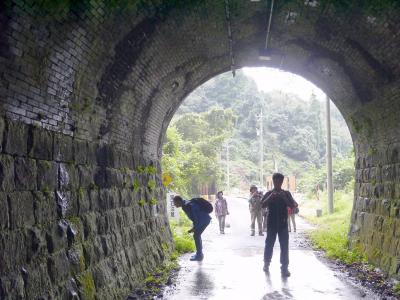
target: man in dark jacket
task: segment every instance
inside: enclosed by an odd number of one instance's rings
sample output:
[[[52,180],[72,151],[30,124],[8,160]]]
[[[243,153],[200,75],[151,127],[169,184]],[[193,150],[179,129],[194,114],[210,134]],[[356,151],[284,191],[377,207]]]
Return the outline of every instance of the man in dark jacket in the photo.
[[[174,205],[179,208],[181,207],[190,220],[193,222],[193,227],[187,232],[192,233],[193,231],[193,237],[195,242],[196,250],[196,254],[191,257],[190,260],[195,261],[199,261],[203,260],[204,256],[202,250],[202,244],[201,235],[210,222],[211,218],[208,213],[203,210],[197,201],[193,201],[193,199],[189,201],[185,200],[178,195],[173,198]]]
[[[293,208],[298,206],[290,192],[281,189],[284,177],[281,173],[275,173],[273,176],[273,180],[274,188],[265,194],[262,200],[262,208],[268,208],[269,213],[267,223],[267,235],[265,243],[264,256],[264,271],[268,273],[273,251],[274,244],[276,239],[276,235],[278,235],[281,251],[280,255],[281,269],[282,276],[289,277],[290,273],[288,269],[289,259],[289,251],[288,247],[289,242],[288,223],[287,225],[288,212],[287,208],[289,207]]]

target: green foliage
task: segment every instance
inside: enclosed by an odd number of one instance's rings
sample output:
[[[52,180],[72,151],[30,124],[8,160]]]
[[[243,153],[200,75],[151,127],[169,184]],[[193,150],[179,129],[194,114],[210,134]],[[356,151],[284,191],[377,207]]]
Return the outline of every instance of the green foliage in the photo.
[[[316,184],[324,185],[325,179],[323,165],[325,158],[325,151],[324,102],[320,102],[313,94],[307,102],[297,96],[279,91],[272,91],[267,94],[258,90],[254,81],[239,71],[233,80],[231,74],[225,73],[210,80],[191,93],[177,112],[168,131],[164,151],[170,155],[163,163],[163,168],[170,168],[175,181],[180,180],[185,174],[182,162],[188,161],[187,166],[197,179],[179,182],[180,189],[171,189],[188,194],[194,193],[193,186],[204,183],[202,176],[207,175],[196,171],[199,167],[204,169],[204,164],[213,162],[218,184],[225,181],[223,171],[226,159],[226,142],[229,137],[231,171],[230,180],[233,185],[245,188],[250,184],[259,182],[260,156],[260,140],[257,134],[260,126],[258,117],[263,110],[264,162],[264,171],[266,175],[274,173],[276,164],[281,173],[293,175],[300,179],[304,176],[307,187],[303,186],[303,190],[314,189]],[[334,161],[347,157],[352,148],[352,141],[346,125],[339,111],[332,105],[331,112],[332,134],[332,148]],[[335,176],[335,188],[341,188],[349,179],[347,171],[352,169],[341,167]],[[215,159],[208,160],[202,156],[213,157],[220,155],[222,164]],[[176,162],[171,159],[172,155],[179,157]],[[195,166],[193,160],[198,160]],[[230,122],[228,126],[223,125]],[[222,127],[223,131],[218,132]]]
[[[83,296],[84,299],[93,300],[95,299],[95,287],[93,277],[91,272],[87,271],[76,276],[77,281],[79,288],[80,291]]]
[[[140,205],[138,206],[144,206],[146,202],[144,199],[140,199],[142,200],[139,200],[138,204]]]
[[[42,188],[42,191],[45,197],[48,198],[51,194],[50,188],[46,185]]]
[[[219,107],[214,107],[210,111],[199,114],[186,114],[176,119],[167,130],[166,140],[163,149],[162,167],[164,172],[170,174],[173,179],[170,188],[175,191],[183,195],[193,194],[199,194],[201,185],[210,185],[220,181],[222,177],[218,161],[218,156],[219,150],[224,142],[230,135],[234,126],[236,118],[231,110],[225,110]]]
[[[138,179],[136,177],[133,181],[132,185],[132,189],[136,192],[138,192],[140,187],[140,184]]]
[[[178,223],[174,220],[170,220],[170,225],[173,235],[175,245],[175,249],[178,254],[182,254],[195,251],[195,246],[193,238],[187,231],[192,228],[192,223],[182,211],[180,211],[180,218]]]
[[[303,216],[312,223],[316,224],[317,228],[309,233],[311,240],[316,247],[324,250],[329,258],[338,259],[347,263],[358,262],[366,262],[366,256],[358,247],[354,247],[350,251],[348,243],[348,232],[350,224],[350,218],[353,201],[353,194],[350,192],[338,191],[334,193],[334,214],[327,214],[327,194],[323,192],[319,203],[314,199],[307,199],[300,209]],[[322,208],[323,216],[318,218],[314,215],[317,208]]]
[[[157,205],[158,201],[157,198],[154,197],[150,200],[150,204],[153,205]]]
[[[342,190],[344,189],[348,191],[353,190],[354,186],[354,154],[352,151],[349,156],[344,158],[338,157],[333,160],[333,176],[334,188],[338,190]],[[306,166],[303,173],[301,178],[298,183],[298,188],[301,192],[306,193],[309,198],[315,197],[317,185],[321,191],[325,185],[326,179],[326,165],[324,164],[319,167],[314,165],[310,165]]]
[[[139,165],[138,167],[137,165],[137,169],[136,169],[139,174],[143,174],[147,172],[147,167]]]
[[[394,290],[394,294],[397,296],[400,296],[400,282],[399,282],[395,284],[393,290]]]
[[[154,179],[150,179],[152,180],[149,180],[147,185],[151,192],[152,191],[155,189],[156,185],[156,181]]]
[[[152,175],[156,174],[157,169],[156,168],[156,167],[149,165],[151,166],[147,166],[147,173]]]

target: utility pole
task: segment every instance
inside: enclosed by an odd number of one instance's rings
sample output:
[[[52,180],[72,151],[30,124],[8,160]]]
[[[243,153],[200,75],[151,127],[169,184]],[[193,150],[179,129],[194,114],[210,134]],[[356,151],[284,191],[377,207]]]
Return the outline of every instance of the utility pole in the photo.
[[[230,164],[229,147],[229,142],[227,142],[226,147],[226,166],[227,182],[227,191],[231,190],[230,189]]]
[[[260,184],[262,188],[264,186],[264,182],[263,180],[264,176],[263,171],[264,151],[263,134],[263,110],[261,107],[261,112],[259,117],[260,119]]]
[[[328,214],[332,214],[334,210],[333,201],[333,190],[332,169],[332,160],[331,139],[331,128],[330,107],[330,100],[328,96],[326,96],[326,129],[327,133],[326,140],[326,152],[327,174],[327,182],[328,204]]]

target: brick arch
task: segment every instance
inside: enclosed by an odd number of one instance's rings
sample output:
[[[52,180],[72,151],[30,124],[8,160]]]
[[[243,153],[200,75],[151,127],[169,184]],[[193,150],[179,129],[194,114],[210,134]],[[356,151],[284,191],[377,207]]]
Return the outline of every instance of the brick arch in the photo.
[[[185,96],[208,79],[231,68],[224,1],[162,1],[160,6],[143,3],[141,7],[108,8],[105,1],[84,1],[62,14],[53,15],[51,10],[41,10],[41,16],[30,1],[8,1],[7,5],[0,4],[0,99],[2,104],[0,165],[3,173],[0,182],[0,295],[19,295],[27,300],[44,296],[62,298],[74,293],[95,293],[99,299],[120,298],[143,279],[150,270],[163,261],[171,242],[164,202],[165,192],[161,184],[160,152],[163,136],[171,118]],[[399,274],[399,242],[400,236],[398,166],[400,162],[398,132],[400,101],[398,83],[399,70],[398,8],[386,8],[373,16],[355,9],[344,15],[334,7],[327,8],[291,1],[278,5],[274,15],[270,45],[276,52],[284,54],[284,60],[276,58],[264,65],[257,58],[259,48],[264,44],[267,12],[264,2],[238,1],[231,0],[231,20],[236,67],[253,66],[269,66],[296,73],[313,82],[327,93],[341,111],[351,131],[356,150],[356,185],[350,237],[351,245],[364,249],[370,260],[390,274]],[[154,179],[157,188],[150,191],[146,185]],[[155,211],[150,205],[151,199],[159,199]]]

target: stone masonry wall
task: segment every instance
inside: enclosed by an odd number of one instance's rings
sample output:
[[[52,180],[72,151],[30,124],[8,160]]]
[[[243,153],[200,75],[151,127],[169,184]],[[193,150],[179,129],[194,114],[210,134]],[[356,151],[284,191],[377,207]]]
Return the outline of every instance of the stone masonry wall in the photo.
[[[22,123],[1,119],[0,130],[0,299],[74,299],[74,294],[83,299],[117,299],[122,298],[146,276],[147,272],[163,261],[170,246],[171,235],[165,215],[164,201],[157,201],[165,197],[160,178],[160,169],[157,163],[144,160],[126,152],[117,151],[109,146],[103,146]]]
[[[400,276],[400,149],[399,130],[400,119],[399,115],[400,107],[400,89],[396,83],[384,93],[378,101],[365,106],[350,119],[350,126],[359,134],[355,143],[356,155],[356,176],[355,193],[350,232],[349,232],[351,247],[357,247],[365,252],[370,262],[379,267],[391,276]]]

